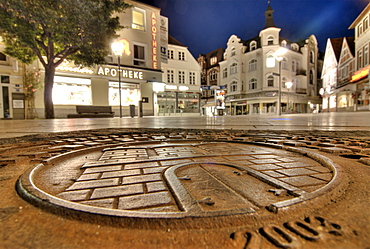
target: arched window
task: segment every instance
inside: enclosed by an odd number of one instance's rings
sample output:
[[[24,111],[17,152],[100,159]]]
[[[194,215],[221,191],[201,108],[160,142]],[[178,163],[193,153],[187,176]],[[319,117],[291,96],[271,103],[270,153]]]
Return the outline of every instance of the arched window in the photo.
[[[250,51],[256,50],[257,48],[257,42],[256,41],[252,41],[250,44]]]
[[[275,57],[272,55],[268,55],[266,59],[266,67],[269,68],[275,67]]]
[[[298,47],[299,48],[297,44],[293,43],[292,45],[291,43],[291,47],[293,51],[298,51]]]
[[[217,80],[217,71],[216,70],[212,70],[210,73],[210,80],[213,81]]]
[[[273,45],[274,43],[274,37],[272,36],[268,36],[267,39],[267,45]]]
[[[252,78],[249,82],[249,88],[250,90],[257,89],[257,79],[256,78]]]
[[[286,48],[287,47],[287,43],[286,40],[284,40],[281,42],[281,46]]]
[[[230,67],[230,74],[236,74],[237,72],[237,63],[234,62]]]
[[[238,82],[234,81],[230,84],[230,91],[232,92],[236,92],[238,87],[237,88],[237,83]]]
[[[257,70],[257,60],[255,59],[253,59],[249,61],[249,71],[253,71]]]
[[[267,86],[270,87],[274,87],[274,77],[271,75],[270,74],[267,78]]]

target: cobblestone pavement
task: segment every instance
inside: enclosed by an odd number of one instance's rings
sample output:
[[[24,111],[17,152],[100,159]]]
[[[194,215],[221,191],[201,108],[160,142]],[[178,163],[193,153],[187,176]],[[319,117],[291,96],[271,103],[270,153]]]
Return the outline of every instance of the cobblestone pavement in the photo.
[[[37,207],[21,204],[34,213],[41,213],[36,223],[45,221],[46,217],[52,225],[60,223],[62,229],[61,236],[70,237],[70,232],[95,226],[105,226],[100,240],[84,233],[69,241],[54,238],[47,242],[45,235],[30,240],[31,225],[25,221],[28,232],[21,230],[20,234],[29,238],[14,242],[18,236],[10,232],[21,228],[10,221],[15,217],[21,217],[11,200],[17,203],[23,202],[15,194],[1,204],[0,219],[9,230],[1,233],[3,248],[50,248],[58,245],[62,248],[102,248],[101,239],[107,243],[105,248],[165,248],[219,248],[363,248],[370,237],[364,232],[368,227],[368,212],[361,202],[354,201],[353,214],[348,213],[339,217],[334,214],[351,208],[340,208],[335,203],[355,196],[346,194],[351,193],[352,175],[345,170],[348,163],[361,172],[367,172],[370,159],[370,137],[342,137],[331,134],[322,135],[252,132],[228,130],[223,131],[147,129],[129,130],[102,130],[51,135],[43,138],[35,136],[23,140],[17,144],[3,144],[0,149],[1,176],[0,183],[9,189],[12,183],[23,198]],[[357,189],[356,192],[366,200],[369,194],[367,189]],[[77,226],[69,231],[65,224]],[[47,225],[43,224],[42,232],[46,233]],[[120,234],[124,234],[126,238],[118,239]],[[105,237],[111,232],[112,240]],[[368,175],[358,176],[367,179]],[[21,176],[16,184],[15,179]]]

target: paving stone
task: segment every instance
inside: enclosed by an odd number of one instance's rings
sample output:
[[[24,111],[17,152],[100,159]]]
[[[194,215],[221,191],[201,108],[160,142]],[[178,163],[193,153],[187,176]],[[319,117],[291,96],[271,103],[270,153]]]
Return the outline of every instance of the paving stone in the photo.
[[[119,202],[118,207],[120,209],[133,209],[144,208],[148,207],[155,206],[170,204],[172,200],[168,192],[156,192],[158,193],[154,193],[139,195],[119,198]]]
[[[122,165],[117,165],[113,166],[105,166],[99,167],[87,168],[84,172],[84,174],[94,173],[103,172],[113,171],[117,171],[122,169]]]
[[[86,190],[81,190],[73,191],[63,192],[58,194],[57,197],[71,201],[82,201],[86,200],[86,199],[88,195],[91,191],[92,190],[88,189]]]
[[[136,194],[143,194],[144,192],[142,184],[135,184],[131,185],[117,186],[111,187],[99,188],[94,190],[92,194],[90,199],[99,199],[111,197],[118,197]]]
[[[164,166],[162,167],[147,168],[143,169],[144,174],[160,173],[164,171],[164,170],[168,168],[169,167]]]
[[[306,143],[300,142],[290,141],[286,141],[288,142],[284,142],[283,145],[289,146],[300,147],[307,145]]]
[[[167,189],[164,184],[163,182],[151,182],[146,184],[147,188],[147,190],[149,193],[152,192],[164,191],[167,190]]]
[[[148,175],[144,175],[134,176],[124,177],[122,181],[122,184],[129,184],[140,183],[144,182],[157,181],[162,180],[161,175],[159,174],[150,174]]]
[[[265,155],[254,155],[251,157],[258,159],[268,159],[273,158],[277,158],[280,156],[269,154],[271,155],[267,154]]]
[[[122,170],[118,171],[106,172],[103,173],[101,179],[108,178],[120,177],[127,176],[140,175],[141,172],[140,169],[135,169],[131,170]]]
[[[275,158],[278,160],[284,162],[295,162],[296,160],[289,158],[284,158],[278,157],[280,158]]]
[[[143,163],[139,163],[131,164],[126,164],[124,168],[127,170],[128,169],[138,169],[150,167],[157,167],[160,165],[156,162],[147,162]]]
[[[322,173],[330,173],[333,171],[331,170],[330,169],[323,166],[316,166],[314,167],[308,167],[306,168],[312,170]]]
[[[163,166],[170,166],[178,164],[193,162],[192,160],[188,159],[184,159],[180,160],[172,160],[162,161],[161,164]]]
[[[332,178],[332,174],[330,173],[325,173],[321,174],[315,174],[311,176],[325,181],[330,181]]]
[[[250,166],[251,168],[262,171],[263,170],[272,170],[281,169],[283,168],[274,164],[259,164],[257,165]]]
[[[273,159],[257,159],[255,160],[249,160],[252,162],[258,164],[263,164],[276,163],[280,163],[280,161]]]
[[[80,176],[77,180],[78,181],[94,180],[97,180],[101,174],[102,173],[94,173],[92,174],[84,174]]]
[[[118,185],[119,179],[117,178],[113,178],[109,179],[97,180],[87,181],[75,182],[73,185],[66,189],[68,190],[66,191],[83,189],[91,188],[95,188],[111,186]]]
[[[115,199],[113,198],[105,198],[107,199],[96,200],[92,200],[80,202],[79,203],[87,205],[95,206],[98,207],[109,208],[113,209],[114,207],[114,203]]]
[[[308,176],[298,176],[294,177],[280,178],[278,179],[280,180],[296,187],[311,186],[315,185],[324,184],[327,182],[322,180],[321,180]]]
[[[323,147],[325,148],[320,148],[320,152],[321,151],[329,153],[337,154],[348,153],[352,153],[352,151],[351,150],[337,147],[326,147],[328,148]]]
[[[280,162],[276,164],[279,166],[281,166],[285,168],[303,167],[309,166],[310,165],[304,162],[296,162],[280,163]]]
[[[305,168],[290,168],[292,169],[287,169],[277,170],[278,173],[280,173],[284,174],[288,176],[293,176],[306,175],[310,175],[316,173],[315,171],[309,170]]]
[[[286,175],[281,174],[275,171],[269,170],[271,171],[263,171],[262,173],[275,178],[279,178],[286,177]]]

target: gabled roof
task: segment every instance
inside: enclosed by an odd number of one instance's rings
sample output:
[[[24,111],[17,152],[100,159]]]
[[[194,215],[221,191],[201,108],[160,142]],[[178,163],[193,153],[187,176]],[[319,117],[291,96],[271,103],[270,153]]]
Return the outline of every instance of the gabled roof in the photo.
[[[168,43],[172,45],[174,45],[186,47],[186,46],[181,43],[173,37],[170,35],[168,35]]]
[[[353,37],[346,37],[347,43],[349,47],[350,51],[353,56],[355,56],[355,38]]]
[[[362,19],[370,10],[370,3],[369,3],[360,14],[350,26],[348,29],[354,29],[356,26]]]
[[[336,57],[337,63],[339,60],[342,47],[344,37],[343,39],[343,37],[341,38],[331,38],[329,39],[331,43],[334,53]]]

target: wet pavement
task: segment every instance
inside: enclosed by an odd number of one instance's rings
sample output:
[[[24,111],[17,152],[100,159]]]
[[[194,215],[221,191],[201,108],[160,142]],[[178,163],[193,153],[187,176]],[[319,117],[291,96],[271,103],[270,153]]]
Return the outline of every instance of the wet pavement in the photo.
[[[5,120],[0,122],[11,124],[11,133],[2,133],[2,144],[0,148],[0,193],[3,198],[0,203],[0,220],[3,228],[0,234],[0,248],[361,248],[366,248],[370,237],[367,232],[370,228],[368,202],[370,195],[368,184],[370,177],[370,136],[365,121],[360,118],[356,125],[362,129],[354,130],[354,126],[346,126],[343,116],[335,116],[339,123],[325,128],[320,122],[326,122],[330,115],[306,116],[290,115],[291,121],[274,116],[251,119],[236,117],[155,117],[112,119],[28,120],[23,121]],[[301,127],[310,119],[316,121],[304,129],[290,129],[294,123]],[[251,130],[249,121],[267,129]],[[272,120],[272,127],[286,127],[281,130],[270,130],[266,124]]]

